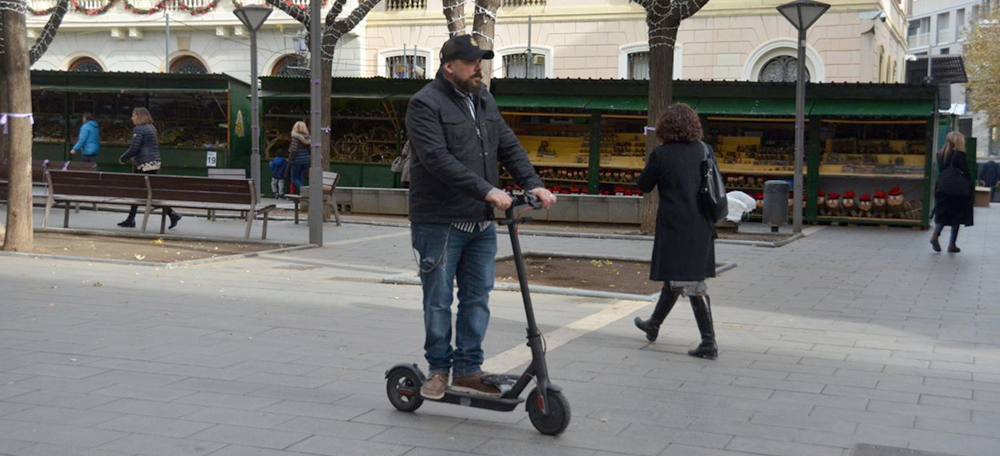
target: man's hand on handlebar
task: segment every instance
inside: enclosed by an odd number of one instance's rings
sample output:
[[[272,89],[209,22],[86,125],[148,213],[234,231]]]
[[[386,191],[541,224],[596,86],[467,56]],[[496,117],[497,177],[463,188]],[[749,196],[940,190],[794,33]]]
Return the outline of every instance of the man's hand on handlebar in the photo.
[[[505,210],[511,207],[513,200],[507,193],[499,189],[494,188],[486,195],[485,200],[490,203],[496,208],[500,210]]]
[[[554,205],[557,201],[556,196],[547,189],[543,187],[537,187],[539,188],[531,189],[531,193],[535,196],[541,201],[542,209],[547,209]]]

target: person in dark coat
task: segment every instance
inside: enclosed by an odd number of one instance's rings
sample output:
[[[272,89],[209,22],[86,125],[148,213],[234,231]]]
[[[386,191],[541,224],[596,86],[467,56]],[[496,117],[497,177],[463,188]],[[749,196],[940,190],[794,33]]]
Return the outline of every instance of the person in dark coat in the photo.
[[[660,196],[650,273],[651,280],[664,282],[659,300],[650,318],[645,320],[636,316],[635,323],[651,342],[656,340],[660,326],[681,294],[689,297],[701,335],[701,344],[687,353],[692,356],[716,360],[718,354],[705,278],[715,276],[714,225],[701,203],[699,192],[702,180],[701,166],[707,150],[711,155],[711,148],[701,141],[702,133],[700,121],[696,113],[686,104],[679,103],[668,107],[656,125],[656,135],[664,143],[652,151],[638,182],[639,189],[647,193],[656,188]]]
[[[134,171],[144,174],[157,174],[162,166],[157,133],[150,113],[146,108],[138,107],[133,110],[131,119],[135,127],[133,131],[130,147],[120,156],[119,163],[123,164],[128,160],[132,160]],[[135,227],[135,219],[138,206],[132,205],[127,219],[117,225],[123,227]],[[169,228],[173,229],[182,217],[169,207],[162,207],[171,221]]]
[[[289,147],[290,167],[292,187],[291,192],[297,194],[301,194],[301,188],[305,183],[306,177],[310,163],[310,137],[308,127],[304,121],[297,121],[293,126],[291,133],[291,141]]]
[[[957,253],[961,251],[956,244],[960,225],[973,226],[973,215],[974,193],[971,191],[974,185],[970,173],[965,152],[965,136],[954,130],[947,135],[945,143],[937,157],[940,173],[951,167],[957,168],[968,183],[970,190],[968,196],[960,196],[945,194],[936,190],[935,195],[936,206],[934,212],[935,229],[930,242],[935,252],[941,252],[939,238],[944,226],[951,226],[951,232],[948,252]]]
[[[991,159],[980,168],[979,180],[983,181],[985,186],[989,187],[991,192],[990,199],[992,201],[995,193],[997,182],[1000,181],[1000,164],[997,164],[995,160]]]

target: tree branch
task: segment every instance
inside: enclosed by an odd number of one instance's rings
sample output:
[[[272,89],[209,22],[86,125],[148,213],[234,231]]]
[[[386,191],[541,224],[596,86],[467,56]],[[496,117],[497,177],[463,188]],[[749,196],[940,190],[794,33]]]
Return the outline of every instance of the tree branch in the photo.
[[[279,0],[266,0],[266,3],[284,12],[298,22],[304,25],[308,31],[310,21],[308,13],[303,9],[289,3],[287,4]]]
[[[338,34],[337,38],[354,29],[360,21],[364,19],[367,14],[381,1],[379,0],[360,0],[358,7],[354,9],[348,17],[344,19],[336,21],[332,26],[333,31]],[[327,25],[329,29],[331,26]]]
[[[41,35],[29,51],[29,66],[34,64],[44,55],[57,33],[64,16],[68,9],[69,0],[60,0],[57,4],[54,12],[50,17]]]
[[[325,24],[332,24],[341,13],[342,12],[346,2],[346,0],[335,0],[334,4],[329,11],[325,19]]]

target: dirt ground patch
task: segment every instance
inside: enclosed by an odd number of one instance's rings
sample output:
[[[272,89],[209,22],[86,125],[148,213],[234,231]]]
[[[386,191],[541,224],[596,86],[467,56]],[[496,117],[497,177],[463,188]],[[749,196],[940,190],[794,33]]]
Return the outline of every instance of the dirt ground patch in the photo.
[[[286,245],[227,242],[193,241],[71,234],[44,232],[35,232],[34,237],[34,253],[121,260],[139,261],[157,263],[169,263],[250,253],[287,247]]]
[[[646,295],[660,291],[662,283],[649,280],[649,263],[643,262],[566,258],[539,257],[529,256],[525,260],[529,284],[559,287]],[[518,279],[513,259],[507,259],[496,263],[496,281],[516,283]]]

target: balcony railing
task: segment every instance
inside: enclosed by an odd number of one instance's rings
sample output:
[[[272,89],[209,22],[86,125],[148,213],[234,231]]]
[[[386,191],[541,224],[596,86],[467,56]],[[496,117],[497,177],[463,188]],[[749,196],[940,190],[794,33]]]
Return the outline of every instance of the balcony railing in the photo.
[[[939,44],[948,43],[952,41],[953,34],[951,29],[938,29],[937,41]]]
[[[544,6],[547,2],[544,0],[503,0],[501,7],[509,7],[532,6]]]
[[[387,9],[390,10],[421,9],[426,9],[426,0],[389,0],[387,3]]]
[[[908,38],[908,48],[914,48],[921,47],[929,45],[930,32],[920,33],[921,34],[910,35]]]

